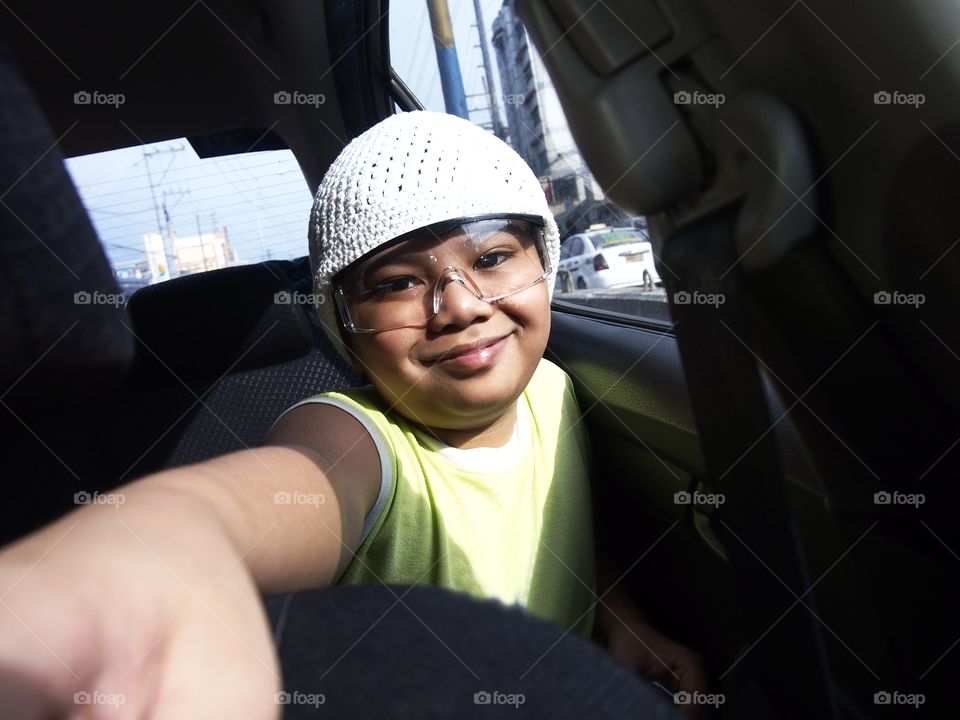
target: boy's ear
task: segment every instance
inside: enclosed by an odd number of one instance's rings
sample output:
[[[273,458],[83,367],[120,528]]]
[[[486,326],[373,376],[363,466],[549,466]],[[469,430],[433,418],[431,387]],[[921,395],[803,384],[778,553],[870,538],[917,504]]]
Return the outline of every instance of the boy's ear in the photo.
[[[354,357],[351,352],[351,368],[354,373],[367,380],[365,369]]]
[[[349,363],[354,373],[366,379],[367,379],[365,369],[362,363],[352,347],[352,338],[350,333],[341,333],[341,337],[343,344],[347,351]]]
[[[353,338],[353,333],[348,332],[343,329],[339,308],[335,306],[335,315],[337,323],[337,329],[340,340],[347,352],[347,359],[353,372],[368,381],[363,365],[356,354],[352,346]]]

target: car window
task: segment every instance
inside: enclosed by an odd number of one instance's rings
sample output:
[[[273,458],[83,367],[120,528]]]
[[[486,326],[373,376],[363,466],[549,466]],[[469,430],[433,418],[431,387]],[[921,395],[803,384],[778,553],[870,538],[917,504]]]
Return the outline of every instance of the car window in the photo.
[[[273,259],[288,259],[307,255],[307,226],[312,199],[299,166],[289,149],[200,159],[186,138],[71,158],[66,164],[124,292],[129,293],[142,286],[183,275]]]
[[[641,231],[647,226],[644,218],[630,215],[607,198],[587,167],[568,128],[560,103],[540,56],[510,4],[501,0],[481,0],[475,3],[458,0],[449,3],[450,22],[463,91],[462,98],[444,96],[426,2],[415,12],[390,14],[390,49],[392,66],[428,110],[452,112],[463,106],[469,119],[505,140],[526,160],[540,180],[563,239],[599,227],[617,229],[608,240],[610,245],[627,240],[630,229]],[[554,299],[569,310],[571,304],[601,311],[627,312],[661,324],[667,315],[666,296],[651,251],[628,262],[620,258],[580,264],[565,277],[558,274]],[[561,247],[562,261],[596,251],[589,242],[574,237]],[[639,231],[629,242],[647,240]]]

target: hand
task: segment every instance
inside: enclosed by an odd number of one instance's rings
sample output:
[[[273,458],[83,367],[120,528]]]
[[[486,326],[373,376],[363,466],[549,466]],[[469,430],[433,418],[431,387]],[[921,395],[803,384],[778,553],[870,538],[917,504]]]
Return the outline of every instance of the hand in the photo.
[[[683,692],[705,694],[707,690],[707,679],[704,662],[700,655],[666,637],[644,622],[636,620],[624,622],[614,618],[607,625],[607,640],[609,652],[619,661],[645,677],[660,684],[672,694]],[[709,707],[697,704],[681,704],[681,708],[692,717],[699,720],[709,717]]]
[[[281,686],[277,661],[260,598],[242,559],[221,531],[187,503],[152,497],[151,516],[127,509],[87,506],[0,552],[0,715],[28,720],[51,718],[185,720],[219,717],[273,720],[281,713],[274,696]]]

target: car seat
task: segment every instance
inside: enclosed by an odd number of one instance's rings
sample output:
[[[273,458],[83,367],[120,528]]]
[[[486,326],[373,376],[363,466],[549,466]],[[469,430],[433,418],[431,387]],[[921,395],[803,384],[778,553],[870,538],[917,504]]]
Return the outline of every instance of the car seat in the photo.
[[[127,305],[94,300],[120,296],[114,276],[42,113],[5,48],[0,46],[0,348],[0,427],[5,447],[4,502],[0,503],[0,544],[6,543],[68,512],[84,494],[107,490],[150,472],[258,444],[281,411],[309,394],[361,383],[320,331],[318,314],[309,306],[285,301],[310,292],[308,260],[274,261],[183,277],[137,291]]]

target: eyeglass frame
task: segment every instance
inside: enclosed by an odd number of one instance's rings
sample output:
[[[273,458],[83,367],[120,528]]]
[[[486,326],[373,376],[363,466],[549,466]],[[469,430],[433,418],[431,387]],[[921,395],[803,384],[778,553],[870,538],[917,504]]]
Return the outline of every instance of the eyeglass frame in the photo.
[[[488,298],[483,297],[475,281],[468,275],[458,281],[466,287],[480,300],[491,304],[528,289],[547,280],[553,270],[546,244],[546,227],[543,217],[538,215],[515,213],[492,213],[455,218],[437,222],[408,231],[370,250],[331,277],[330,283],[339,321],[342,327],[352,333],[375,333],[410,327],[422,327],[418,325],[402,325],[395,328],[379,329],[358,328],[351,318],[342,284],[343,279],[358,266],[393,246],[414,238],[432,236],[438,241],[443,242],[439,237],[463,225],[490,220],[517,220],[527,222],[536,228],[534,243],[544,272],[528,286],[505,294]],[[451,268],[447,267],[441,272],[437,279],[438,285]],[[433,315],[426,318],[423,327],[439,314],[439,308]],[[459,277],[462,268],[453,268]],[[469,281],[469,286],[463,282],[464,278]]]

